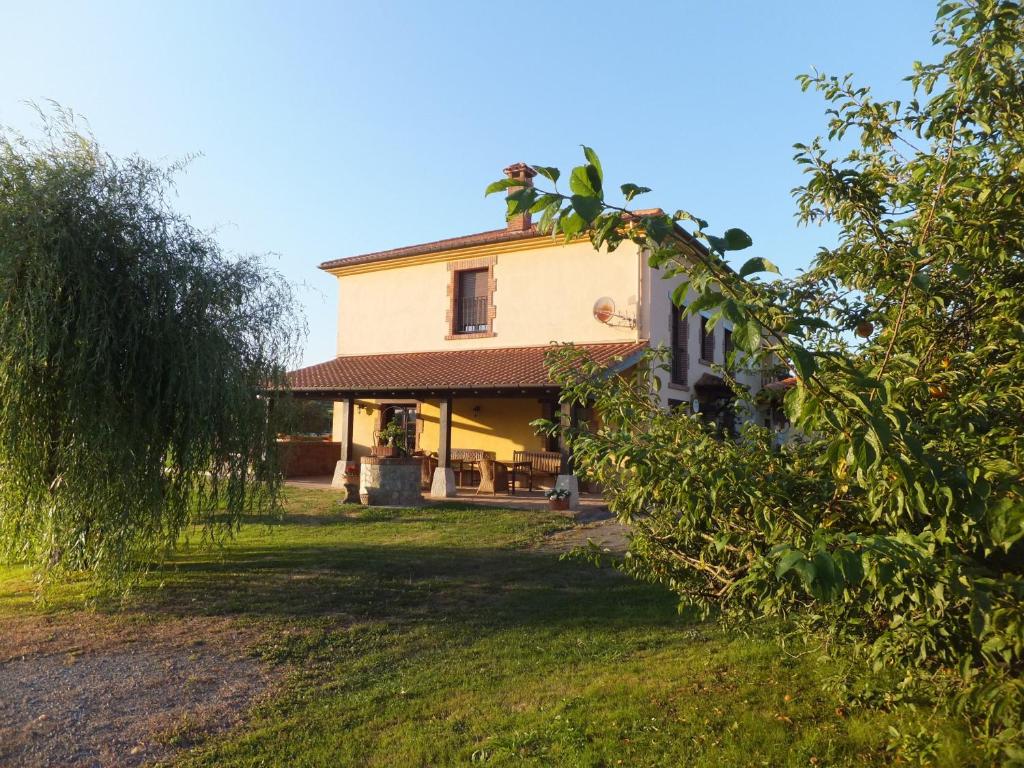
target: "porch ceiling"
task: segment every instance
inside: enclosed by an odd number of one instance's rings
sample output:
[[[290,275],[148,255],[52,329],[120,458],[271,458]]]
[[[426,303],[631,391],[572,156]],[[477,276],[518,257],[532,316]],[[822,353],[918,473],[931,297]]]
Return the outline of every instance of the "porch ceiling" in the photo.
[[[398,354],[345,356],[290,372],[289,381],[294,393],[300,396],[379,397],[402,395],[423,395],[492,393],[497,394],[541,394],[557,390],[544,363],[544,356],[551,346],[442,351]],[[647,343],[641,342],[575,345],[587,352],[594,361],[613,370],[621,370],[635,363]]]

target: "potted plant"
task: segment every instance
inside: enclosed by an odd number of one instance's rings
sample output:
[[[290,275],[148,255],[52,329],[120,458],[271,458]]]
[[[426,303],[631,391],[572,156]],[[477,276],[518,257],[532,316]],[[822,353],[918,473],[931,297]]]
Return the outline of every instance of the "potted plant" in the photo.
[[[544,491],[544,496],[548,499],[549,505],[549,509],[555,511],[564,511],[569,509],[571,494],[570,490],[565,488],[552,488]]]
[[[378,445],[372,448],[373,455],[379,458],[391,458],[399,456],[402,451],[402,442],[405,437],[405,430],[398,419],[392,419],[378,434]]]

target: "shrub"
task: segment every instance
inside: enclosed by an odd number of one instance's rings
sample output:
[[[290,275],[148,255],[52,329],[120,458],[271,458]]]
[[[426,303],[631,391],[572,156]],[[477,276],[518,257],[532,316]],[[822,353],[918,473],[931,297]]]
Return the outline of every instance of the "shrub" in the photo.
[[[624,207],[606,202],[603,169],[594,150],[584,148],[586,162],[570,172],[570,191],[523,187],[509,194],[509,210],[542,212],[541,225],[568,239],[586,233],[597,247],[613,249],[626,239],[644,246],[651,264],[678,281],[673,300],[731,325],[733,342],[754,366],[785,360],[798,376],[784,409],[803,437],[776,451],[772,435],[754,425],[727,441],[696,416],[659,411],[647,386],[624,380],[609,381],[570,348],[551,359],[568,400],[596,405],[602,415],[600,428],[570,435],[578,467],[608,488],[612,507],[635,531],[626,567],[636,575],[668,584],[691,611],[739,616],[786,615],[834,637],[878,667],[898,667],[911,680],[956,681],[956,701],[991,749],[1008,761],[1021,760],[1024,633],[1024,175],[1024,15],[1018,2],[978,1],[942,3],[934,41],[945,53],[937,64],[914,64],[908,101],[879,101],[849,77],[803,76],[802,86],[820,91],[829,103],[828,137],[795,146],[808,181],[794,193],[804,223],[830,222],[839,230],[838,246],[821,249],[807,272],[795,279],[761,280],[757,273],[778,272],[768,260],[754,256],[733,272],[724,257],[753,243],[739,228],[712,236],[705,221],[687,212],[635,214],[626,206],[647,188],[623,183]],[[557,185],[558,169],[536,166],[539,176]],[[504,179],[489,191],[515,186]]]
[[[41,579],[85,571],[106,584],[121,584],[173,546],[187,525],[201,522],[208,534],[230,531],[244,513],[274,507],[280,481],[273,445],[278,419],[260,390],[283,382],[284,366],[296,349],[302,325],[294,317],[289,286],[254,258],[228,259],[213,240],[172,210],[166,197],[173,174],[134,156],[120,161],[104,154],[94,139],[79,133],[68,115],[46,118],[44,140],[33,143],[11,132],[0,132],[0,559],[31,564]]]

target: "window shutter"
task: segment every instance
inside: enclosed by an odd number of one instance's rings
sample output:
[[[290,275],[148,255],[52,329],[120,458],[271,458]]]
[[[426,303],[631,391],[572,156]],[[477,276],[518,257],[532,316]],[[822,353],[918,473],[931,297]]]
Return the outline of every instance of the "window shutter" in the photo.
[[[460,298],[486,298],[487,294],[487,270],[468,270],[459,272],[459,294]]]
[[[689,318],[680,307],[673,306],[672,313],[672,374],[671,378],[673,383],[685,385],[688,383],[688,364],[689,360],[688,347],[688,336]]]
[[[707,328],[708,319],[703,317],[700,322],[701,346],[701,359],[710,362],[714,362],[714,353],[715,349],[713,329],[710,332]]]
[[[487,309],[488,301],[488,282],[489,272],[486,268],[479,270],[467,270],[458,272],[457,290],[458,294],[456,304],[458,321],[456,331],[461,333],[486,331],[488,327]]]

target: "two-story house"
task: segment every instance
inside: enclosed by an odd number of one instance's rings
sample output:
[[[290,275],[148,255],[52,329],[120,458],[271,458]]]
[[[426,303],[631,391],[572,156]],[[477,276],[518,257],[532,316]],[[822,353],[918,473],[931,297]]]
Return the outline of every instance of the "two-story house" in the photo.
[[[480,449],[508,461],[516,451],[556,450],[529,423],[554,414],[559,395],[544,366],[544,353],[552,342],[572,342],[614,370],[623,371],[634,365],[645,348],[663,346],[670,350],[671,364],[659,391],[664,406],[710,404],[723,397],[723,385],[710,366],[722,362],[731,342],[728,322],[707,330],[704,318],[681,316],[669,297],[675,285],[649,266],[642,249],[628,241],[613,252],[596,251],[586,238],[566,244],[538,231],[527,215],[512,218],[500,229],[328,261],[319,267],[337,278],[338,296],[337,357],[292,373],[290,379],[296,394],[334,399],[334,440],[340,442],[342,461],[366,456],[383,426],[396,418],[405,428],[406,450],[440,454],[433,494],[454,495],[454,483],[446,460],[453,449]],[[521,163],[505,169],[506,175],[532,185],[533,170]],[[559,481],[575,487],[568,465]],[[760,387],[760,376],[751,374],[745,384]]]

